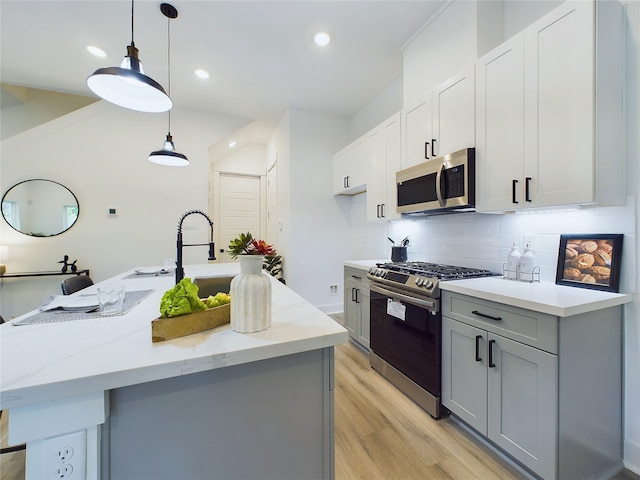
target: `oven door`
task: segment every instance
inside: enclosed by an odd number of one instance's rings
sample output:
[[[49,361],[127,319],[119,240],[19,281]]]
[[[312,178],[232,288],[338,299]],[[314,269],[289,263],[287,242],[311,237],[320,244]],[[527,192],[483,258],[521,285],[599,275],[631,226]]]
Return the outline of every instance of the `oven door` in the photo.
[[[381,358],[407,377],[437,398],[441,395],[441,315],[438,307],[440,299],[421,299],[372,282],[370,288],[370,320],[371,324],[370,337],[370,346],[373,353]]]

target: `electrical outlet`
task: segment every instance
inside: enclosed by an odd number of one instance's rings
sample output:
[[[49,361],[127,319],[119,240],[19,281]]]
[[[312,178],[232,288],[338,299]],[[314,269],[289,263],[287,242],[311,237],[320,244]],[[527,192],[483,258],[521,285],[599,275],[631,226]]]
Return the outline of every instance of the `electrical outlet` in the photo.
[[[70,446],[66,446],[59,449],[54,453],[56,457],[60,463],[66,463],[73,455],[74,451],[72,447]]]
[[[329,288],[329,295],[337,295],[338,293],[338,286],[336,285],[330,285]]]
[[[63,479],[70,478],[73,473],[73,468],[71,464],[63,464],[57,468],[56,471],[56,478]]]
[[[86,475],[86,431],[80,431],[56,437],[52,437],[43,441],[42,450],[44,454],[44,467],[42,478],[47,479],[84,479]]]

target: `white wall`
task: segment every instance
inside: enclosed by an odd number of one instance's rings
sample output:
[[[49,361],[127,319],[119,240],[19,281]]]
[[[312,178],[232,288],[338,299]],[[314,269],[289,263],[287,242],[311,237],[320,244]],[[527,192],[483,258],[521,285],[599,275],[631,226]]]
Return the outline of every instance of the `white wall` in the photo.
[[[287,285],[311,303],[328,312],[341,311],[342,295],[329,295],[329,285],[339,285],[339,292],[342,291],[343,275],[342,264],[350,255],[349,235],[350,231],[348,198],[330,196],[332,182],[332,155],[344,145],[348,136],[348,119],[300,109],[289,109],[276,131],[268,146],[268,164],[278,161],[278,221],[282,223],[282,230],[277,231],[277,243],[284,258],[284,275]]]
[[[193,209],[208,210],[208,146],[243,125],[238,119],[195,111],[175,109],[172,114],[172,132],[177,150],[187,155],[192,163],[189,167],[175,168],[153,164],[146,159],[149,153],[162,147],[167,127],[167,116],[134,112],[103,102],[99,102],[3,141],[0,148],[0,186],[3,192],[17,182],[31,178],[43,178],[57,181],[68,187],[78,198],[80,209],[78,221],[69,231],[55,237],[43,238],[30,237],[16,232],[4,222],[0,222],[1,243],[10,247],[10,259],[6,264],[9,272],[55,270],[60,267],[56,262],[66,254],[77,261],[78,268],[90,268],[93,280],[99,281],[136,266],[161,265],[165,258],[176,256],[175,248],[177,224],[183,212]],[[2,279],[2,314],[9,318],[39,306],[48,295],[60,293],[60,278],[52,277],[46,287],[30,280]],[[185,241],[192,243],[208,242],[208,225],[193,218],[192,229],[185,233]],[[185,248],[185,263],[201,263],[206,261],[206,251]],[[16,304],[12,289],[22,291],[20,305]],[[111,207],[117,208],[118,216],[109,218],[106,210]],[[38,286],[34,292],[27,285]]]
[[[10,95],[21,101],[15,104],[3,107],[0,111],[0,139],[3,140],[44,123],[91,104],[97,101],[95,98],[61,93],[3,84],[1,87],[3,96]]]

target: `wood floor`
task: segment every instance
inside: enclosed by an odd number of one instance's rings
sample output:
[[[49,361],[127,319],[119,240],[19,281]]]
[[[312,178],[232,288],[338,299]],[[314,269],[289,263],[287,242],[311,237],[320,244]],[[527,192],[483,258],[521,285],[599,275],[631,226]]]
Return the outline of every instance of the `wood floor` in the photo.
[[[349,342],[335,348],[335,447],[336,480],[401,480],[458,479],[462,480],[519,479],[526,478],[508,463],[483,445],[471,434],[452,419],[435,420],[371,368],[364,352]],[[2,454],[0,460],[0,480],[23,480],[25,476],[25,458],[24,451]],[[5,412],[0,419],[0,447],[7,447],[6,429],[8,416]],[[640,480],[640,476],[624,470],[614,480]]]

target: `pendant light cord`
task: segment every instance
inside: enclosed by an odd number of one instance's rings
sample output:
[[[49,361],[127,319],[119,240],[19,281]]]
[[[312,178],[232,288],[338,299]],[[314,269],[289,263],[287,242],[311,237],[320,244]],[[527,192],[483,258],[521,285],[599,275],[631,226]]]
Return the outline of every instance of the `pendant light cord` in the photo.
[[[131,45],[134,46],[135,46],[134,41],[134,0],[132,0],[131,9]]]
[[[167,32],[168,44],[167,53],[168,61],[167,59],[168,71],[168,96],[171,97],[171,42],[170,27],[171,17],[167,16],[168,21],[167,26]],[[169,109],[168,114],[168,132],[170,136],[171,124],[171,109]]]

